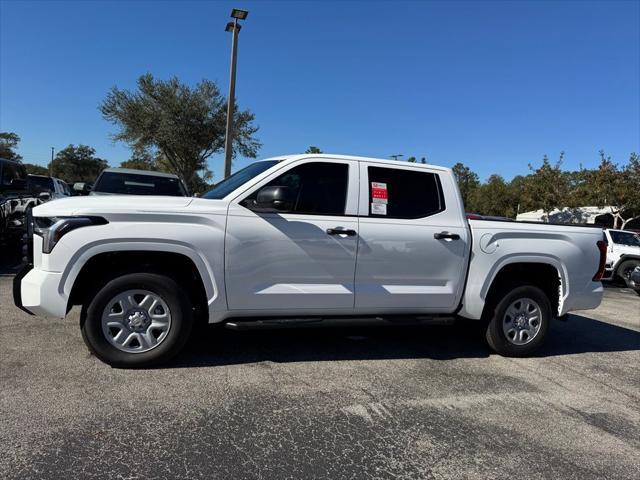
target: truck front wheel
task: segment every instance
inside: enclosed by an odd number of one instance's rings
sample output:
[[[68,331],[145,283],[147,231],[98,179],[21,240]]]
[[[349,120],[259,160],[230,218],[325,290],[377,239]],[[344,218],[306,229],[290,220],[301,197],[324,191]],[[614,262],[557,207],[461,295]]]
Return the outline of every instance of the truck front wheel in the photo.
[[[96,292],[91,301],[83,309],[81,324],[83,338],[90,351],[101,360],[115,367],[147,367],[166,362],[182,349],[190,334],[192,322],[191,307],[188,297],[182,288],[172,279],[164,275],[147,273],[134,273],[120,276],[108,282]]]
[[[530,355],[541,346],[547,333],[552,315],[551,305],[545,293],[537,287],[531,286],[521,286],[508,291],[496,305],[486,331],[486,338],[491,348],[496,352],[504,356],[521,357]]]
[[[628,288],[633,288],[633,284],[631,280],[631,275],[634,269],[640,264],[640,260],[634,259],[629,259],[621,263],[616,272],[617,276],[623,280]]]

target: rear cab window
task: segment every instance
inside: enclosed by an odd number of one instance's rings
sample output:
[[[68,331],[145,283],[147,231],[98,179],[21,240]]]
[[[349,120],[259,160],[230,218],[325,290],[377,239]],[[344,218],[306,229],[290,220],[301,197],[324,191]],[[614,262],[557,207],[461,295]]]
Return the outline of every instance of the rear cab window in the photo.
[[[139,195],[187,196],[179,179],[175,177],[170,177],[141,174],[135,174],[122,172],[103,172],[99,178],[93,190],[94,192],[101,193]]]
[[[368,175],[368,216],[376,218],[415,219],[427,217],[445,211],[445,202],[438,173],[410,169],[394,168],[369,165],[367,169]]]
[[[30,176],[28,180],[30,186],[32,190],[37,191],[53,191],[54,187],[53,185],[53,181],[50,177],[34,176]]]

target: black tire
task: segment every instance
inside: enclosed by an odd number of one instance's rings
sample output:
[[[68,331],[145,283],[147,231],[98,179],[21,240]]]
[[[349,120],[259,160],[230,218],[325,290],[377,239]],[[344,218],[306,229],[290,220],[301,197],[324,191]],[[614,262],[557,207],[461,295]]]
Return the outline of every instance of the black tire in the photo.
[[[535,352],[543,343],[547,334],[552,316],[552,310],[550,302],[546,294],[540,288],[533,286],[519,286],[509,290],[504,290],[500,300],[499,298],[492,311],[492,314],[486,332],[486,339],[490,347],[497,353],[504,356],[513,357],[523,357],[528,356]],[[503,320],[509,306],[514,302],[527,297],[537,303],[540,308],[540,326],[538,331],[529,342],[523,345],[515,345],[505,334],[503,328]]]
[[[184,346],[189,337],[193,323],[191,304],[185,291],[173,280],[165,275],[148,273],[133,273],[119,276],[107,282],[103,287],[98,289],[89,303],[84,305],[81,320],[81,329],[83,338],[88,348],[96,357],[114,367],[123,368],[139,368],[155,366],[168,361],[178,353]],[[119,350],[109,342],[102,328],[102,314],[107,305],[119,293],[137,289],[146,290],[152,292],[163,300],[169,308],[171,316],[170,327],[163,340],[149,351],[138,353],[131,353]]]
[[[634,259],[630,259],[622,262],[618,267],[616,271],[616,275],[626,284],[627,288],[632,288],[633,286],[631,281],[630,274],[634,270],[636,266],[640,265],[640,260]]]

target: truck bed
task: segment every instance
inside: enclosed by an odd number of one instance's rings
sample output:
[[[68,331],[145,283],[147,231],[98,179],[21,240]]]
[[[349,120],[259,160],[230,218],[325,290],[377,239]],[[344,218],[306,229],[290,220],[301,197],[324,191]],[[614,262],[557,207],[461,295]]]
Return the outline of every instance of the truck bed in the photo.
[[[596,243],[604,238],[601,227],[578,225],[564,225],[529,222],[514,222],[490,220],[472,220],[468,222],[472,235],[471,258],[467,275],[467,282],[460,314],[470,318],[480,318],[489,288],[497,274],[511,263],[544,264],[551,265],[557,270],[560,284],[558,315],[562,315],[570,310],[595,308],[600,301],[602,294],[602,283],[592,280],[599,266],[600,253]]]

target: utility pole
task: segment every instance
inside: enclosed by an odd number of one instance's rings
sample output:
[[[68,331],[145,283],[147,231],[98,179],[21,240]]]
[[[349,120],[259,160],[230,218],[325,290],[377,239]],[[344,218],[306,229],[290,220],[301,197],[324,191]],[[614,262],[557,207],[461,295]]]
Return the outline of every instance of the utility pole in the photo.
[[[51,161],[49,167],[49,176],[52,176],[52,170],[54,158],[54,147],[51,147]]]
[[[392,158],[397,161],[399,157],[401,157],[404,155],[402,154],[394,154],[396,155],[391,155],[388,157]]]
[[[231,16],[235,20],[227,24],[225,31],[232,32],[232,42],[231,55],[230,76],[226,124],[225,145],[224,178],[230,177],[231,172],[232,151],[233,135],[233,122],[235,98],[236,65],[237,57],[237,52],[238,36],[241,26],[237,21],[247,19],[248,11],[236,9],[232,9]]]

